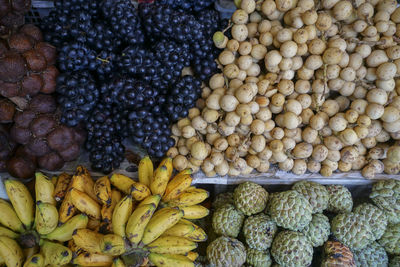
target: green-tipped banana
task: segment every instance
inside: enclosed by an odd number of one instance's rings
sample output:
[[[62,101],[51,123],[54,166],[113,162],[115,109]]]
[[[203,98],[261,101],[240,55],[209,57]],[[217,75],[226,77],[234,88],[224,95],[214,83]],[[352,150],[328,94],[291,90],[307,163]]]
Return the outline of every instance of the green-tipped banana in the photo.
[[[35,175],[35,184],[36,202],[40,201],[41,202],[56,205],[56,201],[54,197],[53,196],[55,187],[54,186],[50,179],[43,174],[39,172],[38,171]]]
[[[114,258],[111,267],[126,267],[126,266],[122,259],[118,258]]]
[[[57,209],[54,205],[46,203],[41,202],[39,201],[36,205],[36,210],[35,223],[36,231],[41,235],[45,235],[50,233],[57,227],[58,221],[58,213]]]
[[[7,194],[18,217],[25,226],[26,229],[31,229],[34,222],[34,202],[32,197],[29,191],[25,185],[19,181],[7,179],[4,183]]]
[[[24,258],[23,252],[22,250],[16,241],[8,237],[2,236],[0,236],[0,256],[8,267],[22,267]]]
[[[25,265],[24,263],[23,267],[41,267],[45,266],[44,263],[45,263],[45,259],[44,259],[43,255],[39,254],[35,254],[33,255],[25,261]]]
[[[61,266],[67,264],[71,261],[72,257],[72,251],[68,248],[60,244],[43,240],[41,246],[41,254],[44,256],[45,260],[45,266],[50,264],[54,266]]]
[[[109,235],[104,235],[101,241],[100,245],[101,249],[101,252],[106,255],[117,256],[122,255],[126,250],[125,243],[124,239],[120,236],[115,234],[107,234]]]
[[[63,224],[54,229],[55,230],[46,235],[42,236],[42,237],[47,239],[52,240],[63,242],[65,242],[71,239],[72,239],[72,235],[75,230],[77,229],[81,229],[86,228],[86,227],[88,223],[88,216],[85,214],[78,214],[73,217]]]
[[[0,199],[0,224],[14,231],[20,232],[24,232],[24,227],[21,221],[18,217],[15,211],[11,205],[6,201],[2,199]]]

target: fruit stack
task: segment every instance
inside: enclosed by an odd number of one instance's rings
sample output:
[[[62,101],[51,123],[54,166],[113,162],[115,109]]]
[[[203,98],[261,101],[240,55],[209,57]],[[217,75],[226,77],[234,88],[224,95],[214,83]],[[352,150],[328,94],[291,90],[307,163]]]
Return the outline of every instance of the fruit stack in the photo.
[[[203,218],[209,214],[208,209],[199,204],[210,196],[207,191],[191,186],[190,169],[178,173],[171,179],[173,171],[171,158],[164,159],[154,171],[152,161],[147,157],[141,160],[139,168],[139,183],[122,174],[114,174],[110,177],[104,176],[94,181],[85,167],[79,166],[73,176],[65,173],[51,179],[40,173],[36,173],[35,186],[35,201],[25,185],[15,180],[6,180],[5,185],[11,204],[0,198],[0,260],[8,266],[60,266],[70,263],[82,266],[126,266],[151,263],[156,266],[193,266],[198,254],[192,250],[197,249],[197,243],[207,241],[207,236],[204,230],[190,220]]]
[[[311,181],[301,181],[294,184],[290,190],[281,192],[269,193],[261,186],[251,182],[246,182],[236,187],[234,192],[223,193],[217,196],[213,203],[212,228],[209,233],[212,240],[207,249],[207,258],[212,266],[241,266],[246,263],[252,266],[271,266],[274,262],[280,266],[343,266],[389,266],[399,266],[400,246],[400,180],[382,180],[375,183],[369,196],[369,201],[361,203],[354,208],[352,195],[346,187],[338,185],[331,185],[325,186]],[[324,248],[323,256],[318,256],[319,248]]]

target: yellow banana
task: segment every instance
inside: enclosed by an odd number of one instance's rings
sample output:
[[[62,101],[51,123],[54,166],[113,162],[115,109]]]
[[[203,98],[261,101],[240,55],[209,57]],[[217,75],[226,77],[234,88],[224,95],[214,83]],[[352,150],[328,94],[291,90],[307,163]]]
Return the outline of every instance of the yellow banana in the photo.
[[[5,199],[0,199],[0,224],[11,229],[11,230],[19,232],[23,232],[24,231],[24,227],[21,221],[18,217],[15,211],[11,205],[11,204],[4,200]]]
[[[72,217],[73,217],[76,211],[76,207],[73,205],[70,191],[68,191],[65,196],[63,200],[59,209],[59,220],[61,223],[65,223],[67,221]]]
[[[138,245],[142,238],[144,233],[145,228],[149,222],[156,209],[156,205],[153,203],[149,203],[151,204],[140,205],[134,210],[127,223],[126,230],[126,235],[130,242],[135,245]]]
[[[151,263],[158,267],[178,267],[176,266],[183,267],[193,267],[195,266],[193,262],[185,256],[181,255],[162,254],[154,253],[150,253],[148,257]]]
[[[34,221],[34,202],[32,197],[29,191],[25,185],[18,181],[9,179],[4,182],[7,194],[18,217],[24,225],[25,225],[26,229],[31,229]]]
[[[202,202],[209,197],[209,192],[203,189],[195,188],[196,189],[192,189],[189,191],[185,191],[176,198],[168,202],[168,206],[190,206],[198,204]]]
[[[112,194],[111,189],[111,184],[109,178],[106,176],[99,178],[94,184],[94,191],[96,195],[98,200],[100,200],[103,204],[104,205],[110,205],[111,203]]]
[[[101,221],[97,219],[89,218],[88,223],[86,227],[87,228],[91,230],[95,231],[99,230],[101,222]]]
[[[199,227],[195,229],[196,230],[192,232],[184,237],[192,241],[197,242],[205,242],[207,239],[208,238],[206,232],[201,228]]]
[[[152,204],[154,204],[157,209],[159,203],[161,199],[161,196],[159,195],[152,195],[150,196],[149,196],[141,201],[138,206],[139,207],[143,205]]]
[[[209,210],[205,207],[201,205],[194,205],[190,206],[180,207],[180,209],[182,209],[184,213],[184,214],[183,218],[188,219],[198,219],[206,217],[209,213]]]
[[[167,157],[165,158],[160,162],[159,167],[164,165],[165,166],[167,167],[168,175],[170,177],[172,176],[173,170],[172,158],[171,157]]]
[[[177,197],[185,191],[190,186],[192,182],[192,177],[188,174],[184,174],[186,175],[178,175],[176,176],[169,182],[165,191],[165,195],[163,197],[163,201],[167,202]]]
[[[23,265],[24,256],[22,250],[16,241],[8,237],[4,236],[0,236],[0,256],[8,267],[22,267]]]
[[[44,267],[45,261],[43,255],[39,254],[34,254],[26,260],[23,266],[24,267]]]
[[[75,173],[75,176],[80,176],[82,177],[83,185],[83,192],[90,196],[92,199],[97,200],[97,198],[94,189],[94,182],[90,174],[90,173],[86,168],[82,166],[78,166]]]
[[[111,223],[113,211],[114,211],[115,207],[117,204],[121,199],[121,195],[120,191],[116,190],[113,189],[111,193],[111,201],[110,205],[103,205],[101,211],[101,215],[102,221],[104,221],[108,223]]]
[[[67,264],[71,261],[72,257],[72,252],[69,248],[62,245],[61,244],[43,240],[41,246],[41,253],[44,257],[45,261],[45,266],[51,264],[49,265],[61,266]]]
[[[184,212],[179,209],[166,207],[155,212],[153,216],[150,220],[145,229],[142,240],[143,244],[149,244],[160,236],[169,228],[176,224],[182,217]]]
[[[185,256],[191,260],[192,261],[194,261],[198,258],[199,254],[197,252],[189,251]]]
[[[85,185],[84,187],[85,180],[83,176],[84,175],[80,175],[83,170],[82,169],[77,169],[77,171],[72,177],[68,189],[69,190],[72,188],[74,188],[80,191],[84,192],[85,190]],[[78,171],[79,170],[79,173]]]
[[[153,175],[153,179],[151,184],[150,187],[152,193],[155,194],[159,194],[159,195],[163,196],[170,178],[169,171],[168,167],[165,165],[160,165],[155,171]]]
[[[84,252],[82,248],[78,247],[73,240],[74,239],[72,239],[68,241],[68,248],[72,251],[74,256],[80,255],[80,254]]]
[[[58,179],[58,177],[56,176],[52,176],[52,178],[50,179],[54,187],[55,186],[56,186]]]
[[[125,237],[125,232],[126,224],[132,212],[133,206],[133,200],[131,195],[126,195],[125,197],[121,199],[119,203],[115,206],[113,213],[112,220],[112,229],[114,233],[122,237]]]
[[[103,235],[99,233],[92,231],[88,229],[78,229],[73,233],[72,238],[77,247],[81,248],[86,251],[88,252],[95,253],[101,253],[101,249],[100,244],[102,241]]]
[[[96,219],[100,219],[100,210],[101,208],[99,204],[92,198],[89,195],[74,188],[71,188],[70,190],[72,203],[77,209],[91,217]]]
[[[178,222],[178,223],[173,226],[165,231],[162,235],[163,236],[169,236],[184,237],[196,230],[195,226],[187,224],[182,224]]]
[[[131,189],[130,193],[132,196],[136,201],[140,201],[151,195],[151,192],[149,188],[145,185],[140,183],[134,182],[131,187]]]
[[[148,187],[150,186],[152,178],[153,178],[153,164],[149,156],[146,156],[140,160],[138,168],[138,176],[139,182],[147,186]]]
[[[126,267],[125,263],[119,258],[114,258],[111,267]]]
[[[0,226],[0,236],[4,236],[14,239],[18,238],[19,235],[11,230],[5,227]]]
[[[50,233],[57,227],[58,221],[58,213],[57,209],[54,205],[46,203],[41,202],[39,201],[36,205],[36,210],[35,223],[36,231],[41,235],[45,235]]]
[[[59,175],[53,194],[56,201],[58,202],[63,200],[67,192],[67,191],[72,179],[72,176],[66,173],[63,173]]]
[[[183,237],[171,236],[162,236],[157,239],[146,246],[146,247],[150,252],[166,254],[179,254],[183,255],[192,250],[196,249],[198,245],[197,244],[197,243],[187,239]]]
[[[52,240],[63,242],[65,242],[71,239],[74,231],[78,229],[82,229],[87,227],[88,221],[89,220],[87,215],[85,214],[78,214],[73,217],[63,224],[54,229],[55,230],[46,235],[42,236],[42,237],[47,239]]]
[[[101,241],[100,245],[102,253],[107,255],[116,256],[122,255],[126,250],[125,243],[124,239],[120,236],[115,234],[106,234],[108,235],[104,235]]]
[[[111,184],[117,188],[121,191],[126,194],[130,194],[131,188],[131,187],[135,181],[125,175],[119,174],[113,174],[110,179]]]
[[[30,248],[28,248],[22,249],[24,256],[25,259],[29,258],[34,255],[39,253],[40,248],[39,245],[36,245]]]
[[[36,202],[41,201],[39,202],[47,203],[52,205],[56,205],[56,202],[53,196],[54,192],[54,186],[50,179],[43,174],[39,172],[35,173],[35,184]]]
[[[100,254],[96,253],[90,253],[86,252],[80,254],[76,257],[73,259],[72,263],[79,266],[109,266],[111,265],[113,261],[113,257],[109,255]]]

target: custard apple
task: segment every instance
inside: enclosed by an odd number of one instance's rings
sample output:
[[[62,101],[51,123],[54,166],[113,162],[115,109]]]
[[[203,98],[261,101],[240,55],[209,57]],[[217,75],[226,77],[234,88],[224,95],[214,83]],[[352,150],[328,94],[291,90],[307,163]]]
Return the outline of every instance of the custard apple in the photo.
[[[381,237],[385,231],[387,226],[387,219],[386,215],[383,210],[379,208],[372,204],[367,203],[363,203],[356,207],[353,212],[358,214],[368,221],[369,224],[375,237],[375,239],[377,239],[381,238]]]
[[[274,260],[279,264],[283,266],[289,267],[294,266],[308,266],[311,264],[313,256],[313,248],[311,243],[304,234],[297,232],[286,230],[278,233],[273,241],[271,250],[271,254]]]
[[[221,236],[209,244],[206,251],[207,256],[207,260],[209,261],[211,266],[220,267],[225,267],[229,266],[236,267],[241,267],[245,263],[246,259],[246,250],[243,244],[239,240],[229,237]]]
[[[388,223],[393,224],[400,223],[400,180],[381,180],[377,182],[373,185],[372,190],[370,197],[374,203],[376,205],[380,208],[384,210],[386,214],[388,219]]]
[[[333,235],[342,243],[354,251],[363,249],[374,241],[375,239],[374,235],[368,221],[358,214],[352,213],[343,213],[336,216],[332,219],[331,226],[331,230]]]
[[[270,215],[269,211],[270,209],[270,204],[272,203],[272,199],[280,193],[278,192],[273,192],[269,193],[269,196],[267,204],[264,212],[268,215]]]
[[[244,221],[243,231],[247,245],[251,248],[260,250],[264,250],[268,249],[271,245],[275,234],[277,230],[276,223],[268,216],[262,213],[249,217]]]
[[[309,202],[313,209],[313,213],[320,213],[324,211],[328,206],[329,200],[329,195],[327,189],[322,185],[315,182],[307,181],[301,181],[296,183],[295,183],[292,189],[298,192],[304,196]]]
[[[393,258],[389,260],[389,267],[400,267],[400,256],[397,256],[393,257]]]
[[[331,212],[337,213],[346,212],[351,212],[353,207],[353,201],[352,196],[350,192],[346,187],[339,185],[327,185],[326,188],[329,194],[329,202],[327,210]]]
[[[264,210],[266,206],[268,199],[268,192],[261,186],[252,182],[245,182],[236,187],[234,191],[234,201],[236,208],[248,216],[258,213]]]
[[[291,230],[296,231],[300,231],[309,224],[312,218],[312,207],[304,196],[296,191],[292,190],[281,192],[273,196],[269,207],[269,213],[272,219],[276,222],[278,226]]]
[[[373,267],[383,267],[388,266],[388,256],[384,248],[376,242],[373,242],[373,243],[369,245],[365,248],[359,251],[355,251],[354,254],[354,258],[357,266],[360,267],[366,267],[364,266]]]
[[[321,246],[327,241],[330,234],[330,223],[328,217],[322,214],[317,213],[312,216],[312,219],[309,225],[308,225],[301,231],[309,240],[312,243],[313,247],[317,247]]]
[[[223,205],[228,204],[234,204],[233,196],[233,192],[224,192],[226,193],[221,193],[216,196],[212,204],[212,207],[215,209],[217,209]]]
[[[391,225],[388,226],[385,232],[378,242],[384,247],[387,253],[396,255],[400,255],[400,222],[399,224]]]
[[[250,248],[247,248],[247,256],[246,263],[254,267],[267,267],[271,266],[272,262],[272,260],[270,254],[268,250],[262,251]]]
[[[225,204],[219,208],[213,213],[212,220],[212,225],[214,232],[218,235],[223,235],[232,237],[236,238],[240,231],[245,217],[243,213],[237,210],[234,205],[230,204]]]
[[[337,241],[327,241],[324,246],[324,255],[321,267],[355,267],[356,265],[355,263],[353,254],[350,249],[341,243]]]

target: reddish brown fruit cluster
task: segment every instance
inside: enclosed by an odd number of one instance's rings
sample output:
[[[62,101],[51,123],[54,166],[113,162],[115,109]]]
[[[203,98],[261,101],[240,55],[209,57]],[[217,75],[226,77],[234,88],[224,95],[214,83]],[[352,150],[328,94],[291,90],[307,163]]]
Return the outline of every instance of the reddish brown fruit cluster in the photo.
[[[31,0],[0,0],[0,34],[4,34],[9,29],[15,26],[19,26],[24,24],[24,14],[30,10],[31,4]]]

